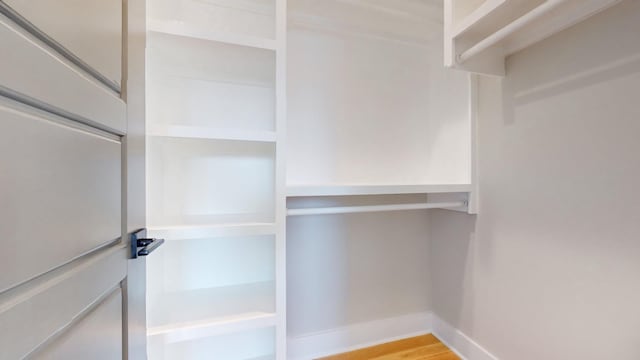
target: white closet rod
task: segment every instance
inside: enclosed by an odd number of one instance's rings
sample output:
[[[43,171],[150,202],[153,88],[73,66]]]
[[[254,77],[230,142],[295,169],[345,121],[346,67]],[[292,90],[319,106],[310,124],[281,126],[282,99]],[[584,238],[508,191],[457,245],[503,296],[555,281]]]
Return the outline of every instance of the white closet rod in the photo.
[[[505,26],[476,44],[458,56],[458,62],[462,63],[471,58],[502,40],[536,19],[550,11],[567,0],[548,0],[524,15]]]
[[[379,205],[354,206],[336,207],[307,208],[291,209],[287,209],[287,216],[293,216],[315,215],[334,214],[358,213],[377,212],[407,210],[432,209],[456,208],[465,206],[467,202],[461,201],[457,202],[424,203],[399,204]]]

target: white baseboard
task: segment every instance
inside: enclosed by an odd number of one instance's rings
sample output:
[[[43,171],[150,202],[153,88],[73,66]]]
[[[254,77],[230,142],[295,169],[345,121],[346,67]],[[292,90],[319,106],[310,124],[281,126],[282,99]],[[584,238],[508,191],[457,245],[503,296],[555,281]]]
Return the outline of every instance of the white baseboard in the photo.
[[[469,337],[459,330],[455,328],[435,315],[432,315],[432,322],[433,334],[459,356],[464,360],[498,360],[498,358],[493,355]]]
[[[288,338],[288,351],[287,359],[292,360],[307,360],[325,356],[337,354],[401,339],[426,334],[432,332],[432,312],[424,312],[361,323],[317,333],[296,337]]]
[[[301,336],[288,338],[288,360],[308,360],[350,351],[415,336],[432,333],[464,360],[499,360],[466,335],[430,312],[422,312],[368,322]]]

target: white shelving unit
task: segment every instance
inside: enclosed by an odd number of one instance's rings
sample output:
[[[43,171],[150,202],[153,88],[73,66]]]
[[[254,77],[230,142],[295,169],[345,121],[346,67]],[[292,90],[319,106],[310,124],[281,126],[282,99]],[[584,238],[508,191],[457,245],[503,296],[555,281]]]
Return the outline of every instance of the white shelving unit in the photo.
[[[284,146],[286,117],[286,0],[220,0],[216,2],[151,0],[149,4],[147,60],[147,183],[148,235],[167,240],[147,261],[148,353],[151,360],[215,358],[235,360],[262,359],[286,360],[285,275],[285,224],[286,208]]]
[[[619,2],[618,0],[445,0],[445,66],[456,68],[476,73],[501,76],[505,74],[505,58],[514,53],[573,25]]]

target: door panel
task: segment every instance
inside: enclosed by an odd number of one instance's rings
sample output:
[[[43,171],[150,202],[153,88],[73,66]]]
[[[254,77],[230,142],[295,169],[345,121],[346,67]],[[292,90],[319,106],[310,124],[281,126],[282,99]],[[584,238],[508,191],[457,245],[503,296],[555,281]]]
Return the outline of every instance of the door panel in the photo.
[[[59,0],[55,1],[45,0],[4,0],[13,10],[81,60],[115,84],[121,84],[122,50],[122,0]]]
[[[10,106],[10,102],[0,102],[0,187],[0,248],[0,262],[4,270],[0,274],[0,291],[18,284],[63,264],[94,249],[119,239],[121,235],[121,147],[119,139],[63,120],[55,116]]]
[[[36,353],[33,359],[66,359],[80,359],[105,360],[118,359],[122,354],[122,321],[121,317],[122,309],[122,290],[117,287],[102,303],[98,304],[96,308],[91,310],[79,323],[69,329],[59,338],[54,341],[41,352]]]
[[[0,42],[4,49],[11,49],[2,53],[2,66],[0,66],[0,95],[8,95],[14,97],[25,98],[40,105],[54,108],[58,113],[70,114],[75,118],[79,118],[122,133],[126,131],[126,106],[117,93],[78,68],[66,59],[4,16],[0,14]]]
[[[57,333],[72,325],[87,310],[99,303],[102,298],[114,289],[126,275],[127,250],[122,246],[118,245],[77,261],[35,280],[0,294],[0,359],[19,359],[36,350]],[[102,339],[95,337],[95,346],[102,346]]]

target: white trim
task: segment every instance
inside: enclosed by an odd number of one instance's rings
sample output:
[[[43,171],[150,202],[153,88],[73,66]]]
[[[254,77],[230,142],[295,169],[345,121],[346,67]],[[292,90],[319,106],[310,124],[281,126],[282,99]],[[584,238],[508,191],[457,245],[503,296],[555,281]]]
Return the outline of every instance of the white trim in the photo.
[[[204,239],[222,237],[252,236],[271,235],[276,233],[276,225],[272,223],[240,223],[236,224],[225,224],[203,225],[196,225],[153,227],[148,227],[148,236],[151,237],[163,238],[167,240]]]
[[[148,31],[152,32],[179,36],[224,43],[228,44],[270,50],[275,50],[277,46],[276,40],[235,34],[230,32],[217,32],[194,26],[188,23],[176,21],[168,21],[150,20],[148,23]]]
[[[294,197],[317,196],[336,196],[359,195],[409,194],[428,193],[441,193],[470,192],[472,189],[472,184],[344,184],[322,185],[291,185],[287,185],[287,197]]]
[[[288,338],[288,360],[307,360],[351,351],[416,336],[432,333],[463,360],[499,360],[497,358],[468,336],[452,326],[431,312],[422,312],[356,324],[311,334]]]
[[[295,337],[288,337],[288,360],[306,360],[350,351],[415,336],[432,333],[432,320],[433,314],[429,312],[411,314],[368,322],[355,324],[322,332]]]
[[[440,341],[446,345],[460,357],[464,360],[498,360],[498,358],[493,355],[472,339],[461,331],[455,328],[437,316],[433,314],[431,318],[432,322],[433,333]]]
[[[437,209],[462,208],[467,204],[462,201],[457,202],[447,202],[425,203],[392,204],[378,205],[353,206],[335,207],[305,208],[293,208],[287,210],[287,216],[293,216],[318,215],[327,214],[338,214],[359,213],[382,212],[408,210]]]

